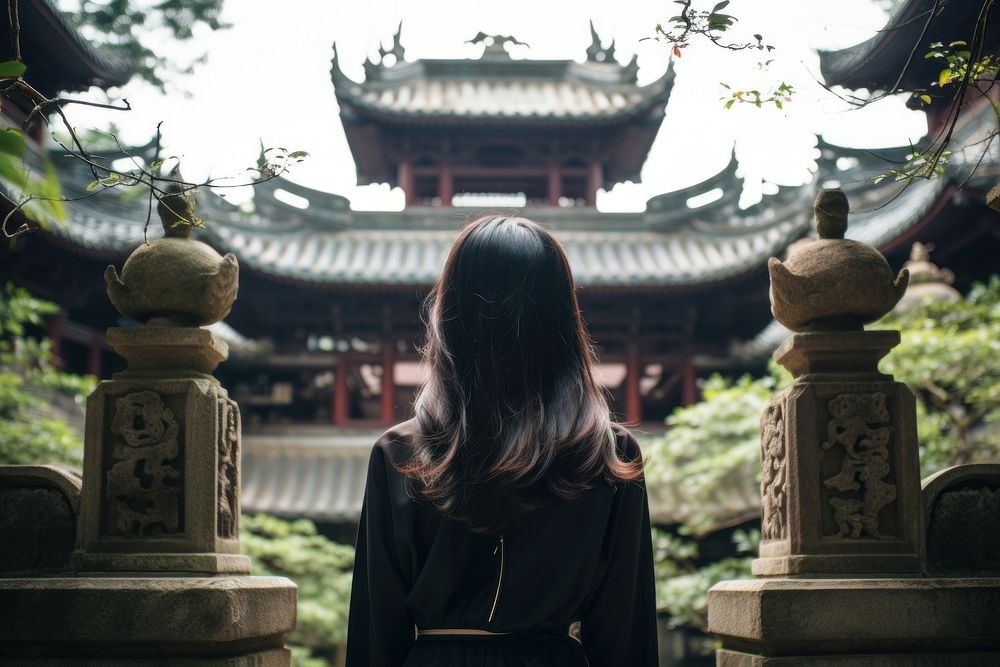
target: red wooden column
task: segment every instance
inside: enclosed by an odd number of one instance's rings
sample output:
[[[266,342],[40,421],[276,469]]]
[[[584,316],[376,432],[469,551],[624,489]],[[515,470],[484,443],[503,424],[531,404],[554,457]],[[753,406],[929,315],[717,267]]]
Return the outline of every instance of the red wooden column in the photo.
[[[381,394],[380,415],[382,424],[389,426],[395,424],[395,392],[394,373],[395,353],[392,340],[383,340],[381,348]]]
[[[547,191],[548,207],[559,207],[559,200],[562,196],[561,181],[561,176],[559,164],[553,160],[549,165]]]
[[[452,204],[452,199],[454,195],[454,178],[451,164],[449,159],[445,157],[441,165],[440,164],[438,195],[441,201],[441,206],[449,208]]]
[[[696,383],[696,373],[694,363],[689,356],[684,362],[682,369],[682,394],[681,401],[684,406],[692,405],[698,401],[698,393]]]
[[[600,161],[594,160],[588,165],[587,178],[586,196],[585,200],[588,207],[596,206],[596,193],[603,183],[603,169]]]
[[[640,388],[640,380],[642,371],[638,343],[630,342],[627,346],[626,356],[625,401],[626,421],[631,424],[640,424],[642,417],[642,412]]]
[[[398,184],[403,189],[405,198],[405,206],[411,206],[414,200],[414,179],[412,162],[410,158],[406,157],[400,163],[398,169]]]
[[[338,361],[335,370],[335,375],[332,399],[332,423],[335,425],[341,425],[346,424],[349,418],[349,391],[347,383],[347,375],[349,368],[349,362],[345,357],[341,357]]]

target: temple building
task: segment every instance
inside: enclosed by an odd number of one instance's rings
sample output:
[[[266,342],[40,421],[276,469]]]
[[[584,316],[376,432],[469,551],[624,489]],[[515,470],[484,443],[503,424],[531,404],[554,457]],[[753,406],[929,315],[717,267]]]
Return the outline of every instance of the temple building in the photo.
[[[747,209],[738,207],[742,186],[735,157],[716,176],[681,190],[656,196],[638,214],[597,211],[596,191],[638,179],[651,144],[660,128],[675,80],[672,68],[648,85],[638,86],[636,58],[623,65],[595,33],[583,60],[513,60],[506,49],[512,37],[479,35],[483,53],[478,59],[407,60],[398,32],[392,46],[364,65],[364,82],[345,76],[335,47],[331,77],[360,184],[387,183],[405,191],[406,208],[400,212],[354,211],[344,197],[303,187],[281,177],[257,184],[251,213],[210,192],[199,192],[200,238],[223,252],[236,253],[241,267],[239,299],[219,332],[231,345],[231,358],[217,373],[244,411],[243,507],[248,510],[315,519],[328,534],[350,541],[360,509],[368,451],[382,428],[407,418],[424,369],[419,360],[421,305],[462,225],[481,214],[517,212],[557,232],[580,286],[580,304],[600,357],[598,376],[619,419],[646,433],[658,433],[671,409],[698,399],[698,377],[760,369],[783,333],[770,321],[766,262],[809,233],[811,204],[819,187],[837,184],[846,190],[855,208],[848,236],[879,247],[897,267],[905,261],[913,240],[934,243],[936,263],[952,268],[959,290],[981,276],[1000,246],[995,220],[982,203],[982,195],[1000,174],[993,152],[968,183],[960,169],[901,190],[897,182],[871,180],[901,151],[852,149],[818,141],[815,176],[808,185],[782,188]],[[102,274],[108,263],[119,264],[142,238],[147,205],[111,191],[70,204],[69,222],[0,248],[0,280],[11,279],[60,304],[63,312],[49,323],[51,336],[64,367],[106,377],[122,363],[104,343],[103,329],[119,321],[105,294]],[[58,162],[65,194],[83,194],[93,175],[81,161]],[[972,113],[955,132],[960,141],[972,141],[981,130],[981,117]],[[674,508],[652,508],[656,523],[675,523]],[[153,144],[135,149],[135,157],[152,161]]]

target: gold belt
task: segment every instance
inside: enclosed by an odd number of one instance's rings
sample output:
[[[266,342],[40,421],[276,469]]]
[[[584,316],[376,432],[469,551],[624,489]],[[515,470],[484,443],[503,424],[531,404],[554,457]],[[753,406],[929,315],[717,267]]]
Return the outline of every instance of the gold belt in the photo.
[[[417,628],[417,636],[504,636],[512,633],[499,633],[479,629],[467,628],[443,628],[421,629]]]

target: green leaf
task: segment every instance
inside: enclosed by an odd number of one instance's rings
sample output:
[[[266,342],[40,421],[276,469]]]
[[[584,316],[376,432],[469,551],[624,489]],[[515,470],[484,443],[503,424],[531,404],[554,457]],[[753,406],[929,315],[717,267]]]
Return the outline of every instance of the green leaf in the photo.
[[[932,103],[932,99],[929,95],[925,94],[919,95],[919,99],[925,103],[925,104],[929,105]]]
[[[730,0],[723,0],[717,3],[713,8],[711,13],[715,13],[724,8],[730,4]]]
[[[949,84],[952,80],[955,74],[954,70],[947,68],[940,72],[937,83],[939,86],[943,86]],[[922,100],[925,96],[921,96]]]
[[[968,45],[966,41],[962,40],[957,40],[959,41],[954,41],[949,43],[949,48],[954,48],[960,46],[966,46]]]
[[[0,131],[0,152],[19,158],[22,157],[26,147],[26,142],[23,133],[19,130],[15,128],[7,128]]]
[[[306,151],[300,150],[289,153],[287,157],[293,159],[309,157],[309,153]]]
[[[23,62],[17,61],[6,61],[1,63],[0,64],[0,78],[17,78],[23,76],[26,70],[26,66]]]
[[[731,109],[733,106],[736,100],[734,99],[729,99],[724,106],[725,109]]]

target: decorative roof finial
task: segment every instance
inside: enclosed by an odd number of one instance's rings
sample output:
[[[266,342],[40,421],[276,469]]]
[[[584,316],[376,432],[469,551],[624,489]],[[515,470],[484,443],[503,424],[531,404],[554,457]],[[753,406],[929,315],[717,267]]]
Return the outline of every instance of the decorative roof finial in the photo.
[[[603,48],[601,44],[601,40],[592,20],[589,21],[592,44],[586,49],[587,61],[607,63],[613,60],[615,48],[614,39],[607,49]]]
[[[405,54],[405,50],[401,43],[402,19],[398,25],[397,29],[393,36],[393,45],[391,49],[386,49],[380,45],[379,52],[383,66],[386,55],[392,55],[396,61],[393,64],[402,62]]]
[[[481,31],[475,36],[464,43],[473,44],[483,44],[485,48],[481,57],[484,58],[510,58],[509,53],[505,47],[508,43],[513,45],[530,47],[530,45],[511,36],[507,35],[489,35]]]

